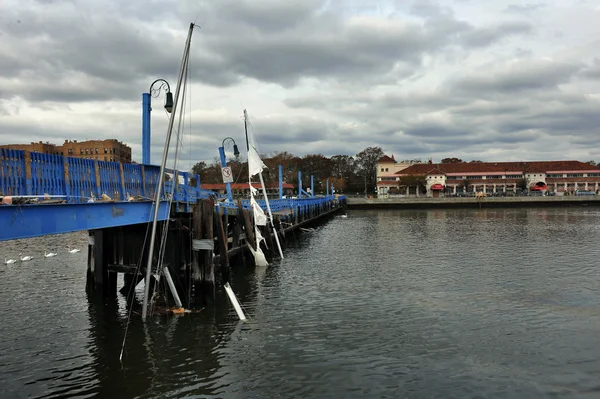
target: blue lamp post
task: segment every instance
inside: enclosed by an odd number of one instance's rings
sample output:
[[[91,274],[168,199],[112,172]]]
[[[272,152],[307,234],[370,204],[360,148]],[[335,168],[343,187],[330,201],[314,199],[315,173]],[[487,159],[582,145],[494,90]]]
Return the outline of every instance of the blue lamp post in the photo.
[[[219,146],[219,152],[222,169],[227,166],[225,154],[225,145],[226,141],[232,141],[233,145],[234,156],[237,158],[240,154],[237,146],[233,138],[227,137],[223,140],[221,148]],[[229,201],[233,203],[233,199],[230,182],[226,182],[227,196]]]
[[[151,139],[150,116],[152,108],[151,107],[151,97],[158,97],[162,88],[166,93],[165,105],[164,106],[167,112],[171,113],[173,108],[173,96],[171,92],[169,83],[163,79],[156,79],[150,86],[149,92],[142,95],[143,102],[142,107],[143,107],[142,122],[142,164],[150,164],[150,147]],[[157,82],[161,82],[162,83],[155,88],[153,88]]]

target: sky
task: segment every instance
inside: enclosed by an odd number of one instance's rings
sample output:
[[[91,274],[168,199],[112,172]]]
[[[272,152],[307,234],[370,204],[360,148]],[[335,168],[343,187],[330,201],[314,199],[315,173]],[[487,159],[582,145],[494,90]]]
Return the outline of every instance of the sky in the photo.
[[[244,149],[243,109],[248,109],[250,128],[260,152],[267,155],[285,151],[295,154],[354,155],[369,146],[378,146],[398,160],[455,157],[465,160],[504,161],[576,159],[600,161],[600,1],[594,0],[420,0],[372,1],[350,0],[148,0],[144,1],[0,0],[0,144],[27,143],[40,140],[60,144],[69,140],[116,138],[131,146],[134,161],[141,161],[141,97],[155,79],[166,79],[174,92],[190,22],[197,23],[192,39],[182,141],[180,170],[202,160],[212,162],[224,138],[231,137]],[[163,110],[164,93],[153,99],[152,126],[152,164],[161,162],[169,115]]]

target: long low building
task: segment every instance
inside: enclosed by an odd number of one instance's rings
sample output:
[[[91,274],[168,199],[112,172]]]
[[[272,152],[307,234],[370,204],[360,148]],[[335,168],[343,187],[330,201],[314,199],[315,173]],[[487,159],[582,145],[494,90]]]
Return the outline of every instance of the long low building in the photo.
[[[514,162],[429,163],[419,163],[408,166],[391,174],[384,171],[393,169],[389,163],[395,162],[392,158],[384,156],[378,165],[378,195],[383,196],[395,194],[436,197],[447,195],[458,195],[462,193],[513,194],[523,189],[559,195],[567,195],[584,191],[592,193],[598,192],[600,180],[600,167],[579,161],[548,161]]]

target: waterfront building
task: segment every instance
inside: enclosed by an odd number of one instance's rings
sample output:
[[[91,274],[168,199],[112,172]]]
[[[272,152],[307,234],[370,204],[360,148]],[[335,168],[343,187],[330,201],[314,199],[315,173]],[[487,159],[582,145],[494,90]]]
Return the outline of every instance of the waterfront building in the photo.
[[[394,186],[398,178],[398,173],[412,165],[423,163],[419,160],[406,160],[399,162],[396,161],[393,154],[391,157],[385,155],[378,160],[377,174],[377,182],[387,182],[392,182],[391,186]],[[381,186],[386,187],[385,183]]]
[[[115,139],[107,139],[105,140],[92,140],[82,141],[72,140],[65,140],[63,145],[57,145],[47,142],[32,142],[29,144],[16,144],[0,145],[1,148],[48,154],[60,155],[77,158],[98,160],[131,163],[131,148],[126,144]]]
[[[566,195],[584,192],[595,193],[599,191],[600,175],[600,167],[579,161],[552,161],[506,162],[434,163],[416,163],[400,170],[391,175],[378,175],[378,194],[383,197],[391,195],[408,195],[434,197],[461,195],[472,195],[477,192],[489,195],[513,195],[518,192],[520,187],[526,187],[528,191],[538,191],[544,194]],[[378,166],[378,171],[385,169],[391,170],[390,157],[383,157]]]

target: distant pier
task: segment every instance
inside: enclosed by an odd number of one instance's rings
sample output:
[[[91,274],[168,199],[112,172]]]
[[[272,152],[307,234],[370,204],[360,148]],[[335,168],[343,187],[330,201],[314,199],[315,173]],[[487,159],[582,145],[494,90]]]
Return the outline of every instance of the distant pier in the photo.
[[[507,208],[530,207],[575,207],[600,206],[600,196],[542,196],[488,197],[479,198],[473,197],[459,197],[433,198],[425,197],[419,198],[413,197],[391,198],[347,198],[347,205],[348,209],[446,209],[469,208]]]

